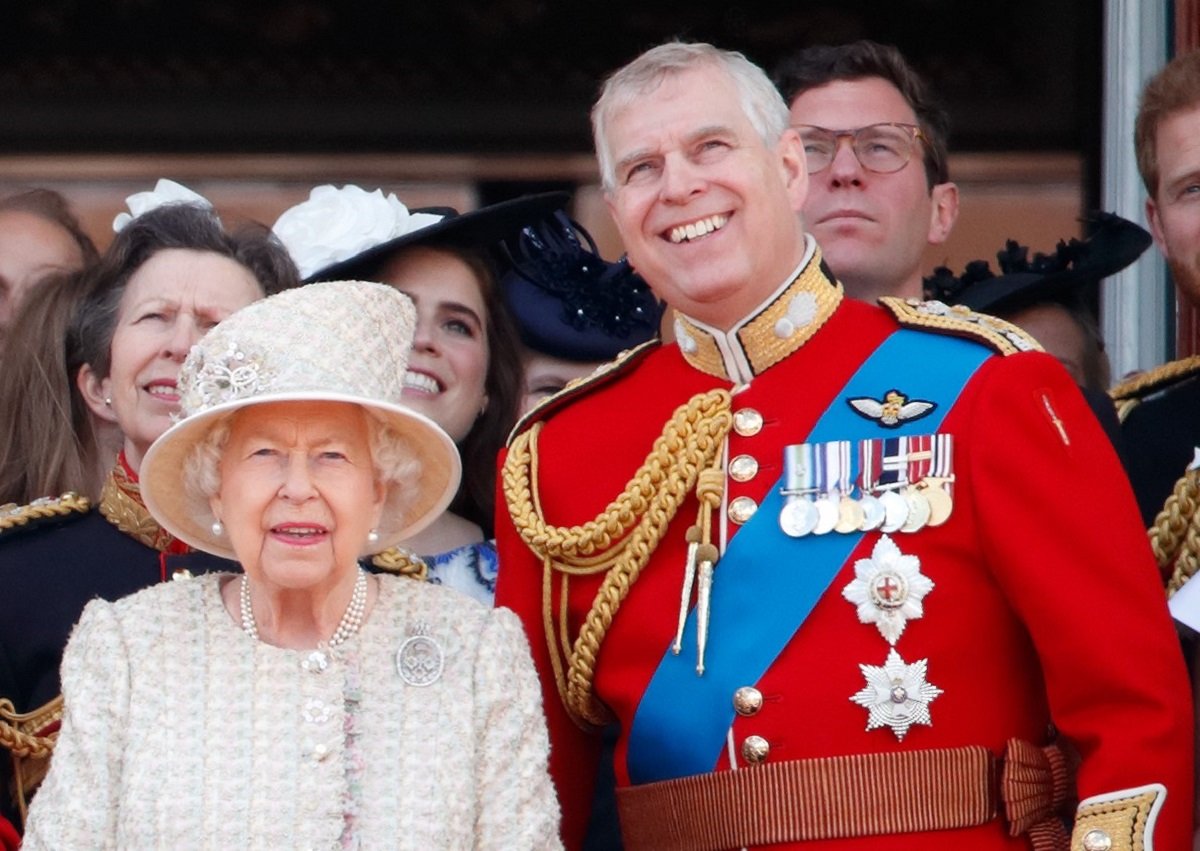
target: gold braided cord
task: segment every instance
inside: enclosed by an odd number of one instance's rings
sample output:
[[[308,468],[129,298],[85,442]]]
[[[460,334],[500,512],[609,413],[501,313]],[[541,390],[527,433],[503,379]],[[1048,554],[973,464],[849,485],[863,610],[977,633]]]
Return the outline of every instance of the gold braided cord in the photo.
[[[15,711],[15,705],[8,698],[0,698],[0,745],[10,751],[16,758],[42,758],[50,756],[57,738],[57,731],[46,736],[38,733],[51,724],[61,720],[63,713],[63,699],[60,695],[32,712],[22,714]]]
[[[394,546],[388,548],[373,556],[371,562],[374,567],[391,574],[409,578],[419,581],[427,581],[428,575],[428,568],[425,562],[418,556],[402,548]]]
[[[1164,575],[1169,575],[1167,586],[1168,595],[1172,594],[1200,569],[1200,512],[1196,511],[1200,503],[1200,470],[1188,470],[1177,482],[1172,493],[1167,499],[1148,532],[1150,543],[1160,569]]]
[[[543,426],[539,422],[512,442],[502,473],[504,493],[516,529],[532,552],[543,562],[543,613],[545,630],[559,691],[567,710],[582,727],[600,726],[608,720],[607,713],[592,699],[592,683],[598,650],[619,608],[683,502],[702,483],[701,503],[708,510],[720,503],[723,480],[720,470],[722,446],[732,423],[730,393],[720,389],[697,395],[676,409],[641,466],[622,491],[595,519],[579,526],[563,527],[548,525],[541,508],[537,474],[537,443]],[[566,623],[570,576],[606,573],[577,638],[571,644]],[[553,601],[553,574],[560,574],[561,599],[556,611]],[[716,475],[701,476],[703,472],[716,470]]]

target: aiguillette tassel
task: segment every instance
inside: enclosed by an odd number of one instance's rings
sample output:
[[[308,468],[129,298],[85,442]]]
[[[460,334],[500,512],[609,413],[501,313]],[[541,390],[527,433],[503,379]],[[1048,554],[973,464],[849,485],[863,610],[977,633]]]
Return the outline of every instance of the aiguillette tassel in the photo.
[[[699,582],[697,594],[697,675],[704,675],[704,659],[707,643],[707,635],[710,612],[710,598],[714,567],[719,555],[716,547],[711,544],[704,544],[697,547],[696,558],[698,562]]]
[[[681,593],[676,636],[672,648],[673,653],[678,656],[681,651],[682,640],[696,573],[696,553],[700,538],[700,529],[694,525],[686,531],[686,538],[688,545],[684,579]]]

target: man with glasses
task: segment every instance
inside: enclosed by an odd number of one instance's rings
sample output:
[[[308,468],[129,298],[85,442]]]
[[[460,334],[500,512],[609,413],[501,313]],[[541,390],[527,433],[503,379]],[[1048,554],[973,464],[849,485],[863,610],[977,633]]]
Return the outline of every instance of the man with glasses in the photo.
[[[783,99],[765,74],[741,55],[702,44],[669,43],[650,50],[609,78],[591,116],[605,196],[633,266],[676,314],[675,344],[643,344],[530,412],[506,451],[500,480],[508,513],[495,524],[501,561],[496,601],[521,615],[540,671],[566,848],[577,849],[588,823],[602,728],[617,729],[613,766],[625,851],[767,848],[812,851],[1065,849],[1074,817],[1075,849],[1183,848],[1190,824],[1191,716],[1187,680],[1149,549],[1115,456],[1065,371],[1008,323],[889,297],[879,306],[847,298],[797,215],[812,177]],[[1062,742],[1076,744],[1083,762],[1073,784]],[[862,153],[876,163],[888,145],[875,142]]]
[[[948,117],[931,99],[924,84],[894,47],[860,40],[849,45],[812,47],[800,51],[779,65],[774,79],[790,109],[791,121],[804,143],[810,178],[808,196],[801,210],[807,230],[817,239],[827,261],[851,297],[871,301],[883,296],[922,297],[921,259],[927,246],[944,243],[958,215],[958,191],[948,177],[946,142]]]

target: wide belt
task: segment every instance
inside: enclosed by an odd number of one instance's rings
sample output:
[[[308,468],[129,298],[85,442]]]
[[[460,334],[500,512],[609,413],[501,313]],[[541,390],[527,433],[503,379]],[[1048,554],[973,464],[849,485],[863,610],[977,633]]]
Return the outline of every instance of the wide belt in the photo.
[[[778,843],[970,828],[1003,816],[1011,835],[1027,834],[1035,850],[1050,851],[1069,848],[1069,837],[1058,815],[1072,784],[1065,757],[1057,746],[1043,748],[1015,739],[1009,742],[1002,761],[986,748],[977,746],[883,754],[864,754],[771,763],[621,788],[616,791],[626,851],[715,851]]]

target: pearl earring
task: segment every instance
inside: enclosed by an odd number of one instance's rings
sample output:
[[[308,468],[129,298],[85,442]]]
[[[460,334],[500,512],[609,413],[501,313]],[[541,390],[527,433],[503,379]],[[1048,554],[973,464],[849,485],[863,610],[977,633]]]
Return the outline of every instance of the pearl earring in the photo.
[[[211,525],[211,529],[212,533],[215,537],[219,537],[223,535],[225,530],[220,520],[215,520]]]
[[[367,537],[367,542],[372,545],[378,543],[380,538],[379,532],[373,528],[368,532]]]
[[[112,401],[111,397],[107,396],[104,398],[104,402],[105,406],[110,407],[112,406]]]

